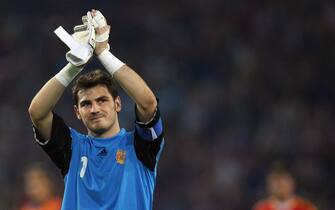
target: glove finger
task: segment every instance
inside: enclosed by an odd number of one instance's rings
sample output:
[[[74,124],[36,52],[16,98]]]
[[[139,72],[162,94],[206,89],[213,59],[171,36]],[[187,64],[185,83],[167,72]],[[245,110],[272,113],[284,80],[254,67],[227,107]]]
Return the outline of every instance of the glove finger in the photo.
[[[95,28],[99,27],[97,28],[101,28],[108,25],[107,24],[107,23],[105,18],[99,10],[96,10],[94,17],[93,15],[93,20],[96,26],[95,27]]]
[[[82,21],[84,25],[87,25],[88,19],[87,15],[83,16],[82,17]]]
[[[87,12],[87,16],[88,26],[89,27],[93,26],[91,27],[96,28],[98,26],[96,22],[94,20],[92,16],[91,12]]]
[[[73,29],[74,33],[79,32],[86,31],[87,29],[87,25],[76,25],[76,27],[75,25]]]
[[[103,42],[107,40],[108,40],[110,31],[110,26],[108,25],[106,26],[105,26],[101,28],[97,28],[96,30],[96,34],[95,41],[98,42]]]

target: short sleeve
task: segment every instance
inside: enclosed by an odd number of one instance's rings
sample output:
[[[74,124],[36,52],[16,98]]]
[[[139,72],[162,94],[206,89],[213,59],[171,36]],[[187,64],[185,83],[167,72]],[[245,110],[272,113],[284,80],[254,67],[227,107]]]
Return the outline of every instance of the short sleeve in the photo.
[[[53,113],[52,128],[51,134],[51,138],[47,140],[43,138],[37,128],[33,126],[33,130],[35,135],[35,138],[37,142],[47,154],[50,158],[61,171],[62,175],[64,176],[67,174],[69,167],[71,156],[71,146],[72,140],[71,136],[70,129],[65,123],[63,119],[55,113]]]

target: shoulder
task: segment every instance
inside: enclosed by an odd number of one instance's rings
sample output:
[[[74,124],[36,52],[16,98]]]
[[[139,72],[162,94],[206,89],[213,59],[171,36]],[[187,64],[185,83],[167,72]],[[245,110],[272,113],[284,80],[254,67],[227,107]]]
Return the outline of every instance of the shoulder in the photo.
[[[75,129],[71,127],[69,127],[71,134],[71,135],[81,137],[79,136],[83,136],[85,135],[79,132]]]
[[[272,203],[270,199],[268,198],[264,199],[263,199],[254,204],[253,209],[254,210],[271,210],[271,207]]]
[[[298,196],[295,199],[296,205],[300,208],[308,210],[315,210],[317,209],[314,205],[313,203],[306,199]]]
[[[119,137],[119,138],[124,140],[123,142],[127,145],[132,145],[134,144],[135,132],[134,130],[128,131],[123,128],[122,127],[121,132],[122,133]]]
[[[72,140],[76,141],[80,140],[84,140],[87,139],[87,135],[84,134],[77,131],[76,129],[69,127],[70,133]]]
[[[49,207],[49,209],[59,209],[61,207],[62,199],[59,197],[52,197],[48,202],[47,207]]]

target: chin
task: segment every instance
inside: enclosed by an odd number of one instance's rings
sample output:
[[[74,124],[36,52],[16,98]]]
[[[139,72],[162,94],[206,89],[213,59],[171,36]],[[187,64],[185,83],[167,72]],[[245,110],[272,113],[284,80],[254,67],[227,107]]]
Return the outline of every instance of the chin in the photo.
[[[92,133],[93,132],[96,134],[100,135],[106,132],[107,130],[104,128],[94,128],[96,129],[92,129]]]
[[[105,127],[97,124],[95,124],[87,127],[90,131],[90,132],[94,133],[98,135],[100,135],[106,132],[107,130]]]

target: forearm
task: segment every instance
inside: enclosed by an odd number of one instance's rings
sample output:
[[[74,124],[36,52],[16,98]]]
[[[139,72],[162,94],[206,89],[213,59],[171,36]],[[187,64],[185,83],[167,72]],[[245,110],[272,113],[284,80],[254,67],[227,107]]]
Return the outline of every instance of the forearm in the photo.
[[[95,30],[97,39],[101,39],[101,41],[96,42],[96,46],[94,52],[107,71],[113,76],[116,81],[121,87],[132,99],[136,104],[138,112],[137,113],[138,118],[143,122],[146,122],[152,119],[157,107],[157,103],[156,98],[153,93],[147,85],[143,80],[136,72],[126,65],[111,53],[109,51],[108,43],[108,39],[110,28],[102,14],[100,12],[93,10],[93,17],[99,25]]]
[[[65,89],[65,86],[60,83],[55,77],[53,77],[45,84],[35,96],[31,102],[29,109],[30,118],[34,121],[32,122],[42,120],[47,117],[54,108],[59,99],[63,93]]]
[[[106,69],[113,77],[120,86],[127,94],[136,103],[138,111],[138,116],[141,121],[144,122],[151,120],[155,112],[157,105],[156,97],[151,90],[140,76],[132,69],[117,58],[105,48],[99,55],[98,53],[98,58]]]
[[[32,101],[29,108],[29,113],[33,122],[36,121],[42,120],[47,117],[47,115],[51,113],[59,99],[63,93],[65,89],[72,80],[82,69],[77,67],[69,63],[57,74],[47,82],[35,96]]]
[[[144,81],[136,72],[126,65],[123,65],[119,70],[114,73],[114,78],[119,85],[136,104],[139,111],[139,117],[141,121],[146,122],[152,118],[157,106],[156,97],[148,86]]]

